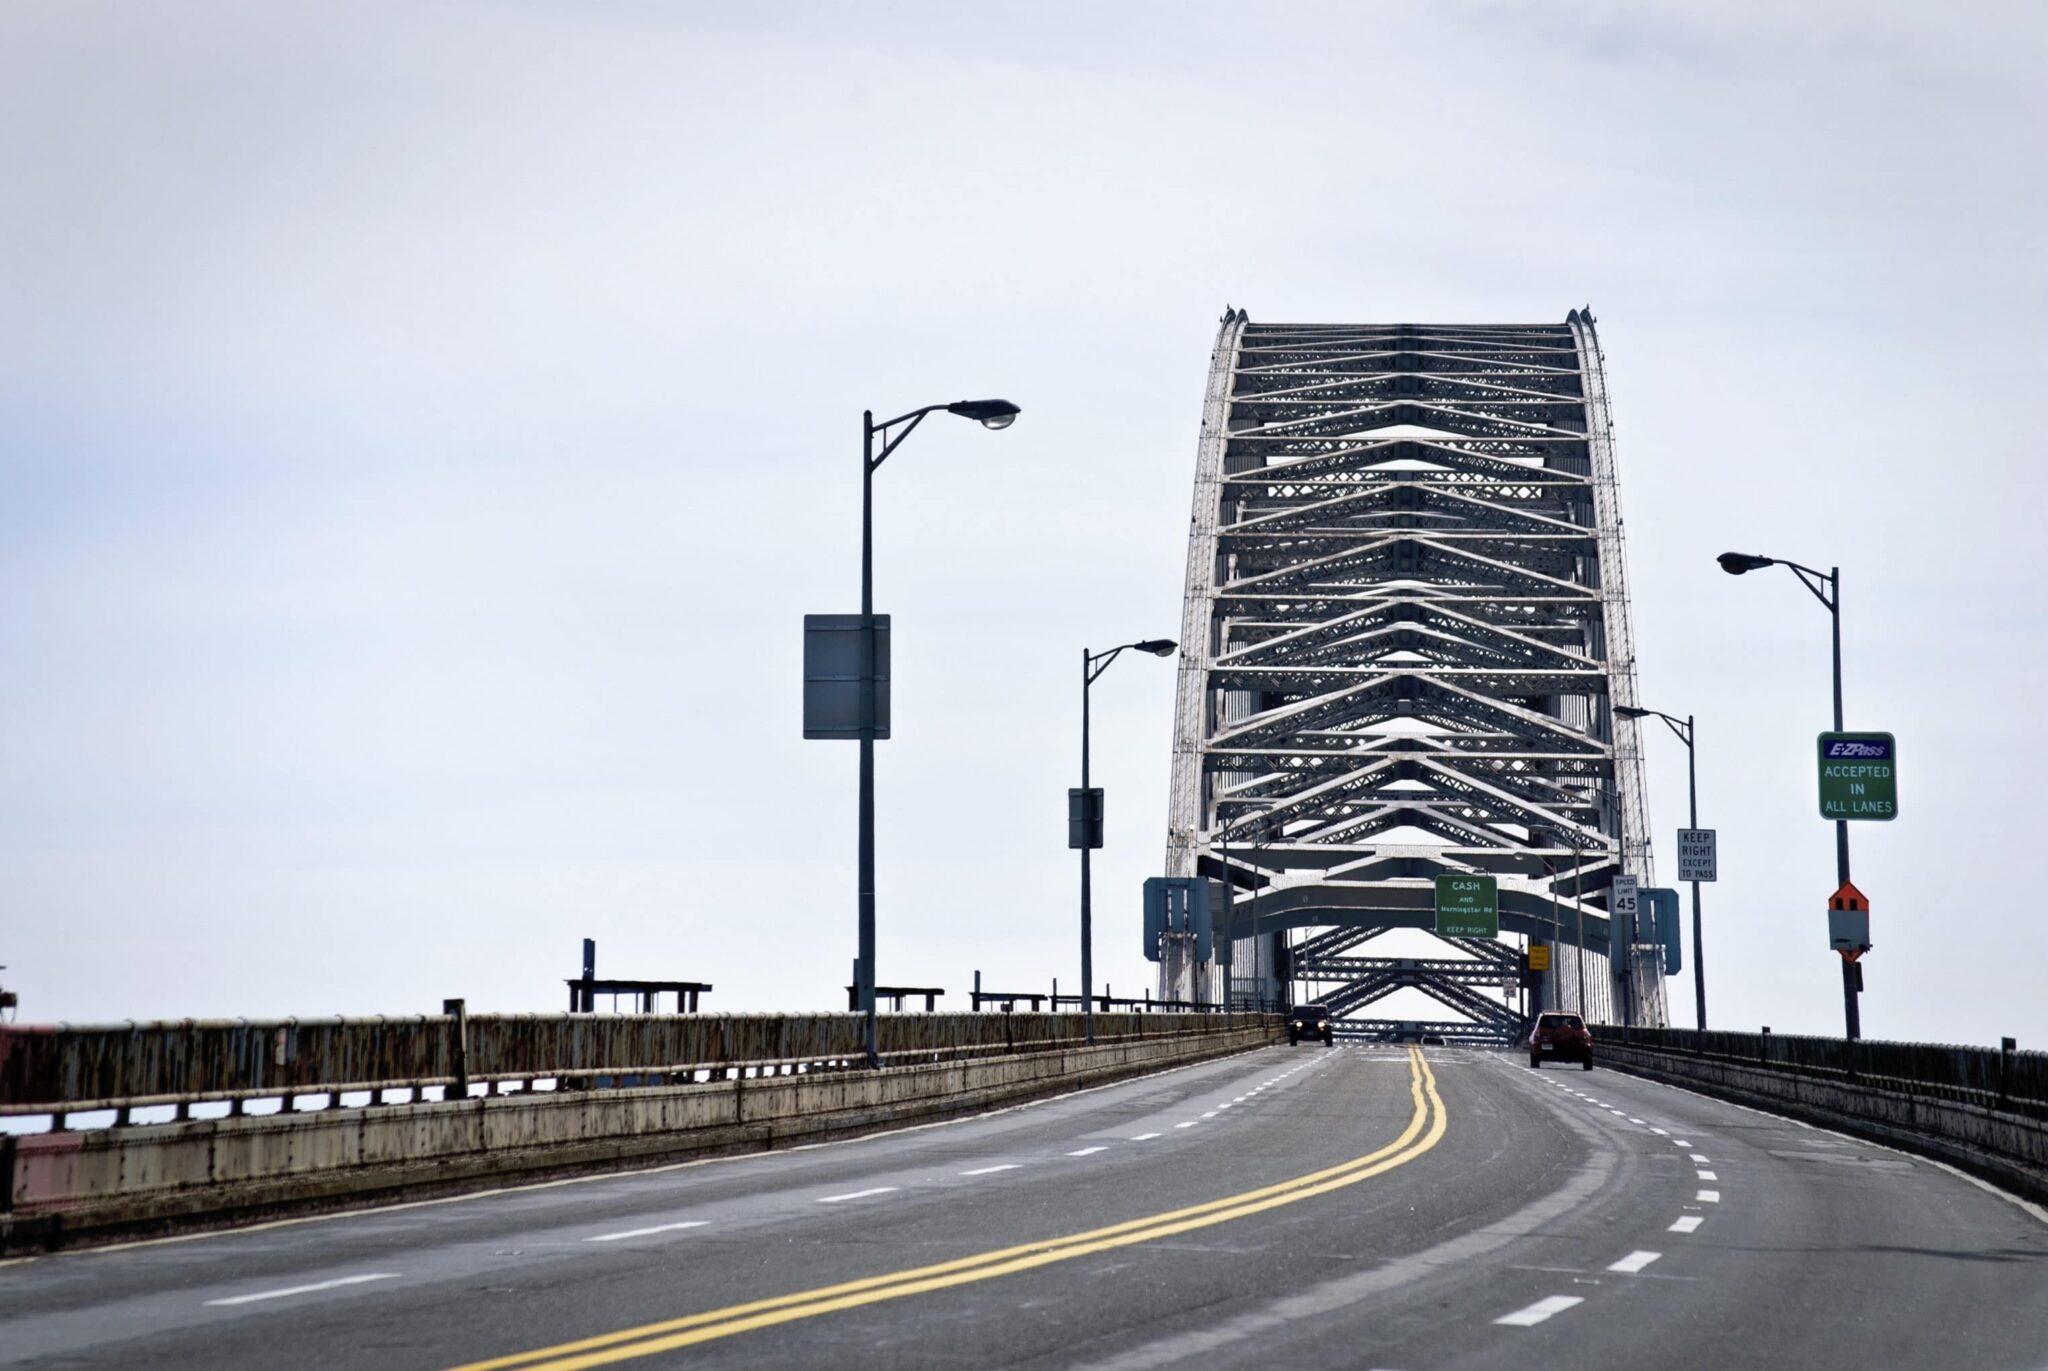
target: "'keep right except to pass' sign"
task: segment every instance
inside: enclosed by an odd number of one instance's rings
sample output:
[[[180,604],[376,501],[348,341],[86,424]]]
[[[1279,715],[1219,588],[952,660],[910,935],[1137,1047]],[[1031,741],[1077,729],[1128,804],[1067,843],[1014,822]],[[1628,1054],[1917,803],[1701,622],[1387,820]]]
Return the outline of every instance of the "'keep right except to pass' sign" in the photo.
[[[1823,733],[1818,736],[1819,804],[1821,818],[1832,820],[1892,820],[1897,815],[1896,748],[1894,735],[1887,733]]]
[[[1716,831],[1709,829],[1679,829],[1677,833],[1679,880],[1713,882],[1717,880],[1717,844]]]

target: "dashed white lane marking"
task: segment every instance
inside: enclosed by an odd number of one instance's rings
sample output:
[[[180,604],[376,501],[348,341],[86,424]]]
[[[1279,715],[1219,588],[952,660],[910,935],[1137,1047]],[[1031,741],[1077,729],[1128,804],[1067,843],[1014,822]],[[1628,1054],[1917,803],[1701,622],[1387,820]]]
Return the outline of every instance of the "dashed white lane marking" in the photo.
[[[1690,1160],[1699,1165],[1704,1165],[1710,1163],[1710,1158],[1702,1154],[1694,1153],[1690,1153]]]
[[[588,1242],[608,1242],[622,1240],[668,1232],[707,1226],[708,1221],[681,1221],[671,1223],[588,1237],[582,1240]]]
[[[1631,1117],[1627,1120],[1633,1124],[1641,1126],[1647,1126],[1644,1120],[1639,1118]]]
[[[1721,1198],[1719,1190],[1714,1189],[1700,1189],[1696,1195],[1696,1201],[1703,1203],[1719,1203]]]
[[[1197,1121],[1192,1120],[1175,1123],[1174,1128],[1186,1128],[1195,1126]]]
[[[398,1273],[370,1273],[345,1277],[309,1284],[237,1296],[208,1300],[203,1303],[208,1306],[225,1307],[293,1296],[388,1279],[398,1278]]]
[[[1618,1273],[1631,1274],[1639,1272],[1661,1258],[1661,1253],[1651,1251],[1637,1250],[1609,1266],[1607,1270]]]
[[[1523,1309],[1497,1319],[1493,1322],[1499,1325],[1527,1327],[1542,1323],[1555,1315],[1583,1302],[1582,1297],[1570,1296],[1550,1296]]]
[[[1201,1115],[1201,1118],[1206,1119],[1216,1118],[1219,1111],[1211,1110],[1206,1112]]]
[[[1681,1148],[1689,1149],[1694,1145],[1686,1140],[1678,1139],[1674,1139],[1674,1145]]]
[[[1651,1125],[1651,1131],[1660,1136],[1669,1136],[1668,1131]]]
[[[829,1197],[823,1197],[817,1202],[824,1203],[838,1203],[893,1192],[900,1188],[892,1186],[884,1186],[865,1189]]]
[[[1704,1181],[1718,1181],[1717,1173],[1711,1170],[1703,1169],[1698,1169],[1696,1172],[1697,1179]]]
[[[978,1176],[1018,1169],[1020,1164],[998,1164],[964,1171],[958,1174],[962,1176]]]
[[[1105,1146],[1098,1145],[1086,1147],[1066,1154],[1071,1157],[1079,1157],[1086,1156],[1106,1150]]]
[[[1243,1103],[1248,1097],[1248,1095],[1241,1095],[1234,1098],[1233,1103]]]
[[[1151,1132],[1146,1134],[1136,1135],[1128,1140],[1134,1142],[1152,1140],[1162,1136],[1157,1132]]]
[[[1666,1231],[1677,1233],[1692,1233],[1704,1222],[1701,1216],[1687,1216],[1677,1219]]]

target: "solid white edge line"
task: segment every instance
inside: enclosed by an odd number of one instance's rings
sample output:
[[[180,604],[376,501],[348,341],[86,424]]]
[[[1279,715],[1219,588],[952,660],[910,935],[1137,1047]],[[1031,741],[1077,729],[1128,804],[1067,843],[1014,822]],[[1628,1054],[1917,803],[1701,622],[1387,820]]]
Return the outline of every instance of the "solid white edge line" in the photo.
[[[204,1301],[204,1305],[215,1307],[235,1306],[388,1279],[398,1278],[398,1273],[367,1273],[320,1282],[232,1297],[221,1298]]]
[[[1637,1273],[1661,1258],[1662,1253],[1645,1250],[1635,1250],[1625,1257],[1611,1264],[1607,1269],[1611,1272],[1630,1274]]]
[[[2018,1207],[2041,1223],[2048,1224],[2048,1208],[2006,1190],[1941,1160],[1919,1153],[1862,1138],[1775,1112],[1733,1102],[1674,1083],[1639,1076],[1634,1079],[1805,1130],[1843,1139],[1858,1146],[1874,1148],[1932,1166]]]
[[[609,1242],[698,1227],[707,1226],[709,1221],[683,1221],[594,1236],[582,1240],[586,1242]]]
[[[1558,1295],[1547,1297],[1518,1311],[1494,1320],[1497,1325],[1528,1327],[1539,1324],[1560,1313],[1583,1302],[1583,1297]]]

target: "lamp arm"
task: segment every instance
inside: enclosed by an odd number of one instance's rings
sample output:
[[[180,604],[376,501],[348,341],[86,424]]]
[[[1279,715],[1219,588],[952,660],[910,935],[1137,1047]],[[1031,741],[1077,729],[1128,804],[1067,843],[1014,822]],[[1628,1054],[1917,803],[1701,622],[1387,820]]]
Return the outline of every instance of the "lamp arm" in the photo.
[[[932,405],[874,426],[872,432],[884,435],[885,439],[880,451],[871,461],[869,470],[878,469],[887,458],[916,427],[926,415],[942,406]],[[899,424],[904,425],[902,431],[892,436],[887,436],[887,431]]]
[[[1090,669],[1086,682],[1090,685],[1103,674],[1119,655],[1131,645],[1127,644],[1098,654],[1092,652],[1089,657]]]
[[[1820,588],[1824,584],[1833,589],[1834,580],[1832,576],[1794,562],[1778,559],[1780,564],[1790,569],[1806,588],[1833,614],[1836,607],[1835,600]]]

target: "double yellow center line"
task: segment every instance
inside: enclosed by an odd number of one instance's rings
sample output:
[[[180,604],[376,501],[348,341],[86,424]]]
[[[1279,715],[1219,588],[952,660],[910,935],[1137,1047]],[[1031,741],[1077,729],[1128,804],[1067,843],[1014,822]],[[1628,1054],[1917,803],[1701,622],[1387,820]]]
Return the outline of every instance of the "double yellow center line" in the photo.
[[[945,1262],[727,1307],[513,1355],[466,1364],[453,1371],[574,1371],[662,1353],[771,1326],[1008,1275],[1103,1251],[1143,1243],[1236,1219],[1332,1192],[1401,1166],[1433,1148],[1445,1133],[1445,1113],[1433,1074],[1418,1048],[1409,1051],[1412,1116],[1401,1134],[1388,1146],[1332,1167],[1205,1203],[1105,1227]]]

